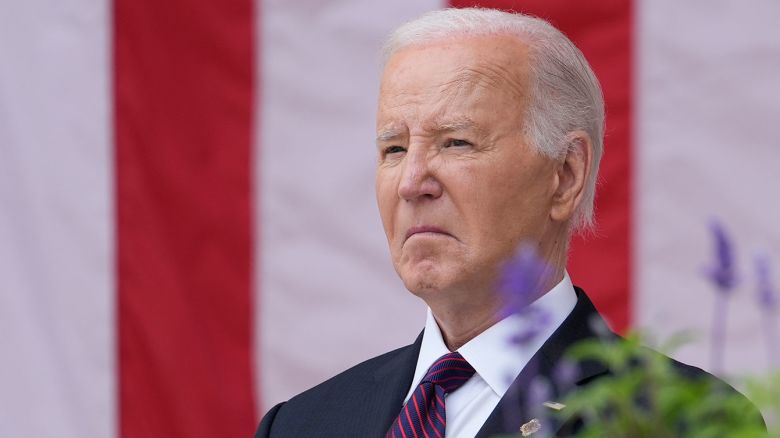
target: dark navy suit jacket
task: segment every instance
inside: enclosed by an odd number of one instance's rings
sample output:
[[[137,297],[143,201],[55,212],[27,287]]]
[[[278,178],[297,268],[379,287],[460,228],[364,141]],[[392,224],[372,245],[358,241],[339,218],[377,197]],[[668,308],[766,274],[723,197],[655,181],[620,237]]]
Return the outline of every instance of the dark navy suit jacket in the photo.
[[[422,333],[414,343],[364,362],[272,408],[262,420],[254,438],[292,438],[339,437],[382,438],[400,411],[413,377],[422,340]],[[594,325],[604,322],[585,293],[577,287],[578,302],[570,314],[534,356],[510,387],[476,436],[481,438],[517,430],[532,418],[532,413],[519,396],[535,376],[541,375],[551,380],[552,374],[567,348],[578,341],[595,338]],[[552,400],[559,400],[573,387],[582,385],[609,373],[603,364],[592,362],[579,363],[579,376],[568,388],[553,387]],[[573,436],[581,424],[576,418],[569,421],[547,423],[546,427],[556,431],[556,436]],[[714,378],[701,369],[675,362],[680,372],[693,378]],[[610,332],[607,336],[618,336]]]

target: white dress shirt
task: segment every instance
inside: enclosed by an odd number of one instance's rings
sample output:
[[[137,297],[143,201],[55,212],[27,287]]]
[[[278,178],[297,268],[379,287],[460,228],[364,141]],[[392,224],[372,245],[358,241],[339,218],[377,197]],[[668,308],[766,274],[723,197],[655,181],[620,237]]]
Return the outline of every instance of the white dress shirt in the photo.
[[[538,308],[549,316],[549,323],[529,342],[522,346],[512,344],[510,340],[514,334],[520,333],[527,322],[517,315],[508,317],[493,325],[457,350],[477,372],[456,391],[446,396],[445,406],[446,414],[446,438],[471,438],[475,436],[506,391],[535,353],[560,325],[573,309],[578,300],[569,276],[565,272],[563,280],[530,305]],[[450,352],[444,342],[439,328],[429,307],[421,347],[413,380],[404,403],[409,399],[431,366],[439,357]]]

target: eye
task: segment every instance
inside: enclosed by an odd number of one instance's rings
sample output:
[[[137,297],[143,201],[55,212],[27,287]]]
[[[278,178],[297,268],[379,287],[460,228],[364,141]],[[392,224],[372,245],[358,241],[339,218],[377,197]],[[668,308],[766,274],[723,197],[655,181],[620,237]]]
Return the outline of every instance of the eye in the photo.
[[[469,146],[473,145],[469,142],[461,139],[451,139],[446,142],[444,146],[445,148],[454,147],[460,147]]]
[[[406,149],[400,146],[391,146],[384,148],[382,152],[385,156],[390,154],[401,153],[406,151]]]

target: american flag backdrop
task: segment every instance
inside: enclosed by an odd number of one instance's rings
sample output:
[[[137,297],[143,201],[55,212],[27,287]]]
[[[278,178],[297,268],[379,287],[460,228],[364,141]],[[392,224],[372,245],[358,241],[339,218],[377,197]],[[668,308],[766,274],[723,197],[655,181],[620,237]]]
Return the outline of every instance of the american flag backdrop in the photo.
[[[249,437],[265,409],[360,361],[412,341],[424,324],[425,305],[408,294],[392,270],[374,199],[374,117],[382,40],[392,28],[431,9],[477,5],[517,10],[546,18],[570,36],[590,60],[604,88],[607,106],[606,146],[597,200],[598,233],[574,241],[569,270],[575,283],[584,287],[617,330],[649,326],[660,339],[686,328],[700,333],[700,340],[674,353],[679,359],[710,370],[709,337],[716,297],[702,272],[713,256],[707,221],[718,217],[734,238],[740,278],[726,317],[726,375],[765,370],[770,366],[752,266],[755,253],[766,253],[780,283],[780,31],[780,3],[772,0],[591,0],[461,1],[421,0],[3,0],[0,5],[0,437],[114,438]]]

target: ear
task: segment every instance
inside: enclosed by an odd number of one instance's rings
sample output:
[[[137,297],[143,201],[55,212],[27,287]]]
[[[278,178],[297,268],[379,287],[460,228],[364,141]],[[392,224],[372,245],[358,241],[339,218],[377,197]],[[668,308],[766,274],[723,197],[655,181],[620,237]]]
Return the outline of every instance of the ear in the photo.
[[[571,219],[584,198],[586,183],[592,171],[592,163],[593,151],[592,142],[588,134],[583,131],[575,131],[567,135],[567,150],[558,163],[557,170],[557,180],[558,184],[552,199],[551,219],[557,222],[566,222]]]

